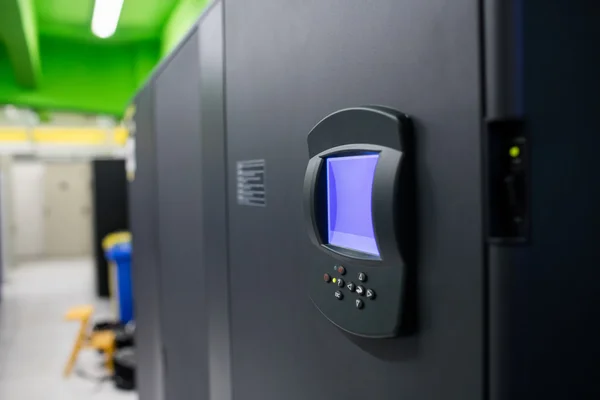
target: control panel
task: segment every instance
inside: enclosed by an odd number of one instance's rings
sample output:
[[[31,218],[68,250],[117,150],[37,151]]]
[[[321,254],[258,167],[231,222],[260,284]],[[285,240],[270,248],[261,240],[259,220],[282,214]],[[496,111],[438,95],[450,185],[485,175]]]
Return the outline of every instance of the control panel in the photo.
[[[337,300],[344,300],[344,296],[355,294],[350,302],[353,300],[355,308],[361,311],[365,306],[365,298],[369,300],[374,300],[376,296],[376,293],[374,289],[366,287],[367,275],[363,272],[358,273],[355,281],[350,280],[352,277],[343,278],[346,274],[346,268],[341,265],[334,265],[333,270],[334,274],[324,273],[323,277],[324,283],[333,283],[334,295]]]
[[[309,134],[308,141],[310,157],[304,181],[304,207],[309,236],[315,246],[330,256],[331,263],[310,266],[311,282],[310,296],[317,309],[331,322],[346,332],[365,337],[379,338],[392,337],[399,334],[406,316],[406,286],[411,284],[408,273],[414,266],[416,212],[414,182],[412,126],[409,117],[399,112],[385,107],[359,107],[339,111],[330,115],[317,124]]]

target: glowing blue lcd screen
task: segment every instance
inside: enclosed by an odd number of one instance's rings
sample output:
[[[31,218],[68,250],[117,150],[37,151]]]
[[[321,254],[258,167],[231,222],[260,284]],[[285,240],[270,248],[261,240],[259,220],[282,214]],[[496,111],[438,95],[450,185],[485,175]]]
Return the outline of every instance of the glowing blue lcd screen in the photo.
[[[327,175],[328,243],[343,248],[379,256],[379,252],[374,233],[372,217],[372,190],[376,166],[379,156],[375,154],[340,157],[331,157],[326,159]]]

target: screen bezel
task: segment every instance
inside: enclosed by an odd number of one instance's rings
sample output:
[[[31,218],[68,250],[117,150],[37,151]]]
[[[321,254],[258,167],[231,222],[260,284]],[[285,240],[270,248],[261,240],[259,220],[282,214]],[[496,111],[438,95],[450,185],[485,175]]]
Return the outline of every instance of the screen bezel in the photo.
[[[360,261],[364,264],[374,266],[385,262],[404,262],[398,244],[400,240],[396,222],[398,206],[403,207],[398,202],[402,200],[397,196],[399,179],[402,169],[401,161],[403,157],[402,151],[383,146],[362,143],[334,147],[317,154],[309,160],[305,182],[305,208],[308,212],[312,229],[308,232],[312,241],[323,250],[341,261]],[[379,256],[328,244],[326,159],[332,157],[340,157],[366,154],[379,154],[373,182],[372,197],[372,217],[375,241],[379,250]]]

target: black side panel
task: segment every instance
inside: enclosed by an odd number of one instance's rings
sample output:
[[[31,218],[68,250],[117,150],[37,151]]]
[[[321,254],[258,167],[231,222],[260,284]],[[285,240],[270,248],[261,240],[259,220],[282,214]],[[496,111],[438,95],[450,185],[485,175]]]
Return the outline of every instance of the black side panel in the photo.
[[[208,395],[206,281],[203,254],[205,236],[202,228],[203,218],[202,174],[204,165],[200,129],[199,69],[198,33],[190,37],[156,79],[155,86],[159,204],[159,233],[161,272],[160,277],[163,296],[161,300],[162,330],[166,361],[166,398],[170,400],[206,399]]]
[[[159,272],[157,181],[154,115],[154,100],[152,87],[147,87],[140,92],[135,101],[136,109],[135,121],[136,127],[136,175],[129,192],[131,225],[133,245],[132,274],[136,325],[137,383],[140,400],[164,400],[163,365],[161,343],[159,304],[160,295]]]
[[[599,369],[600,351],[598,312],[600,301],[600,185],[598,159],[600,144],[600,96],[600,53],[598,49],[600,5],[596,0],[565,1],[526,0],[522,2],[524,65],[524,111],[526,127],[531,144],[532,180],[532,232],[531,245],[527,247],[493,247],[490,252],[492,287],[492,346],[498,350],[492,384],[492,400],[569,399],[600,399]]]
[[[124,160],[94,160],[92,164],[93,171],[94,229],[94,251],[96,270],[96,277],[97,295],[105,297],[109,296],[108,268],[101,243],[105,236],[113,232],[124,230],[129,230],[128,199],[127,194],[127,182]]]
[[[479,12],[476,0],[382,0],[376,1],[322,0],[257,0],[249,7],[247,0],[228,0],[225,4],[227,139],[228,151],[232,360],[233,399],[238,400],[323,400],[340,399],[417,400],[442,399],[481,400],[483,393],[483,274],[480,137],[481,110],[479,60]],[[322,118],[339,109],[367,104],[383,105],[406,112],[415,119],[416,161],[419,207],[418,287],[420,328],[416,336],[389,340],[362,339],[346,336],[323,317],[308,298],[309,281],[323,277],[309,276],[309,264],[329,264],[329,258],[309,242],[302,211],[302,186],[308,155],[306,140],[308,132]],[[266,159],[266,207],[238,205],[236,194],[236,162],[240,161]]]
[[[523,60],[522,35],[522,0],[482,0],[483,8],[482,12],[483,20],[483,38],[485,65],[485,100],[486,104],[485,117],[489,120],[494,120],[522,116],[523,106],[522,86],[523,82],[522,67]]]
[[[202,157],[202,177],[204,228],[204,263],[206,270],[206,284],[208,311],[208,334],[210,377],[210,398],[216,400],[231,400],[229,304],[228,290],[227,239],[227,228],[226,165],[224,113],[223,16],[222,4],[217,2],[212,8],[205,13],[198,27],[200,38],[200,85]]]

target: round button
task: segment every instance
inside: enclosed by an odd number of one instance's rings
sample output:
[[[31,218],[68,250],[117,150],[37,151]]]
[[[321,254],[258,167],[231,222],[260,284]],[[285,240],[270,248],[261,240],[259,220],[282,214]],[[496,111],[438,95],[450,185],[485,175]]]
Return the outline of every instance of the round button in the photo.
[[[339,278],[338,277],[337,282],[338,287],[342,288],[342,286],[343,288],[345,283],[343,279]]]
[[[357,309],[362,309],[364,306],[364,302],[360,299],[356,299],[355,301],[355,305]]]
[[[361,272],[358,274],[358,278],[361,282],[365,282],[367,281],[367,277],[365,273]]]
[[[323,276],[324,281],[326,282],[330,282],[331,278],[329,274],[325,273]]]
[[[355,284],[351,282],[349,283],[348,283],[346,287],[347,287],[347,288],[350,292],[354,292],[355,290]]]
[[[372,300],[375,299],[376,295],[373,289],[367,289],[366,294],[366,296],[367,298]]]
[[[346,269],[342,266],[341,265],[337,266],[337,272],[342,275],[344,275],[346,273]]]
[[[362,296],[366,295],[365,294],[365,289],[364,287],[359,285],[359,286],[356,287],[356,293]]]
[[[343,298],[343,293],[339,290],[335,292],[335,296],[338,300],[342,300]]]

